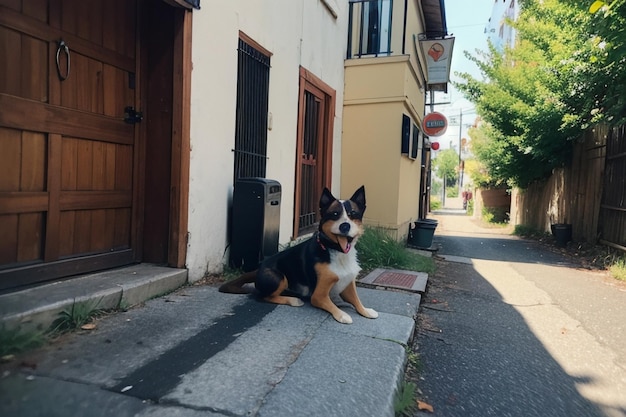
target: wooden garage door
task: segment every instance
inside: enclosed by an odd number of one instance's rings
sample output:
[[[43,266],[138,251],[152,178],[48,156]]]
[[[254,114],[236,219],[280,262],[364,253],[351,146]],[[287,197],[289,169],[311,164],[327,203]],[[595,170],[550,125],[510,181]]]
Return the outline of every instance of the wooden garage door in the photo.
[[[0,0],[0,150],[0,289],[12,287],[128,263],[135,259],[137,182],[137,148],[138,126],[124,121],[126,107],[137,107],[139,81],[136,73],[136,1],[129,0]]]

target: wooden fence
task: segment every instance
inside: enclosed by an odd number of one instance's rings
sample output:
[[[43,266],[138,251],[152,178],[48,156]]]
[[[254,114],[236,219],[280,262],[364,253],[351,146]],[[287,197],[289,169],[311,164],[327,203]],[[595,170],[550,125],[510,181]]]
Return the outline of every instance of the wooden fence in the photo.
[[[604,171],[604,180],[599,219],[599,237],[601,243],[620,248],[626,251],[626,125],[610,130],[606,143],[606,163]]]
[[[566,168],[555,169],[552,176],[547,180],[535,183],[524,190],[514,190],[512,194],[511,211],[511,223],[526,225],[542,231],[550,231],[550,224],[567,223],[572,224],[572,234],[575,241],[600,242],[626,251],[626,126],[610,129],[604,126],[597,126],[584,134],[580,142],[575,145],[572,164]]]

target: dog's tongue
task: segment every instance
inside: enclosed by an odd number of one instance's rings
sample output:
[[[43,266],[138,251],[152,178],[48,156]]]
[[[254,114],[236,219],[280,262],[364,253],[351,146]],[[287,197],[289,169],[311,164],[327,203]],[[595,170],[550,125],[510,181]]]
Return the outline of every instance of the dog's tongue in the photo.
[[[349,252],[351,248],[351,244],[348,238],[346,237],[339,236],[338,238],[337,236],[337,242],[344,254]]]

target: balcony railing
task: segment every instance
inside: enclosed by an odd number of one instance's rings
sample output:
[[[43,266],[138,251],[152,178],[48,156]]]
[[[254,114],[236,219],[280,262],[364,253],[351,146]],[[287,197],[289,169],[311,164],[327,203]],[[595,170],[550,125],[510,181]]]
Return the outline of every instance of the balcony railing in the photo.
[[[393,55],[392,46],[393,0],[351,0],[349,4],[348,42],[346,59],[357,58],[366,56],[373,57]]]

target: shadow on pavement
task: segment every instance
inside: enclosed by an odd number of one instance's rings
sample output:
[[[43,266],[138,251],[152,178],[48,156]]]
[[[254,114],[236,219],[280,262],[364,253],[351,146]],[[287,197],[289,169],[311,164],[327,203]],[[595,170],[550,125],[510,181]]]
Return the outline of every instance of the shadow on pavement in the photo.
[[[577,388],[596,382],[590,375],[571,376],[564,371],[533,333],[523,318],[513,307],[502,300],[501,296],[471,265],[438,261],[436,274],[430,277],[429,288],[419,316],[420,324],[417,342],[422,368],[419,373],[421,380],[418,385],[426,401],[433,405],[436,415],[449,417],[496,416],[522,417],[535,416],[566,417],[593,417],[622,415],[626,410],[615,410],[605,413],[599,406],[582,397]],[[464,239],[464,245],[477,244],[478,239]],[[502,255],[493,254],[495,259],[503,259]],[[417,416],[428,415],[418,411]]]
[[[433,239],[433,244],[440,248],[437,254],[444,255],[452,255],[478,259],[526,263],[534,263],[559,266],[570,266],[574,267],[579,265],[577,265],[561,255],[548,250],[538,242],[510,237],[495,238],[491,235],[486,234],[485,237],[473,237],[446,235],[437,235],[436,230]]]

